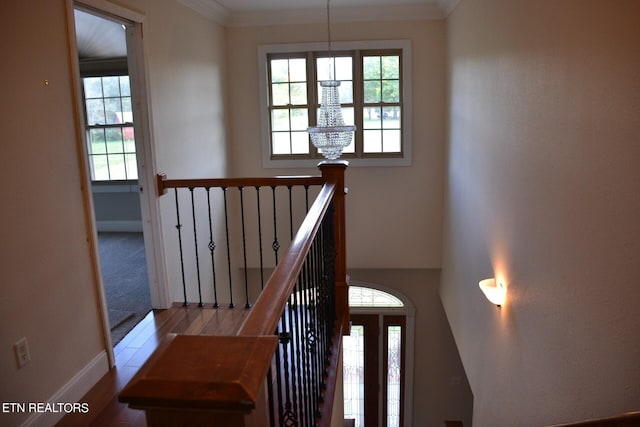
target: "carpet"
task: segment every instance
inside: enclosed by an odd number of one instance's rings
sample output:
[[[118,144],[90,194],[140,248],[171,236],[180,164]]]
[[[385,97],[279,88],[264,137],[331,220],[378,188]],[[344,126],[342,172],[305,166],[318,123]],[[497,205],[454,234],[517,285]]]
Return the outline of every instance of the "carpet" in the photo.
[[[136,324],[142,320],[151,309],[151,305],[146,265],[143,237],[142,233],[98,233],[100,260],[105,294],[106,298],[113,345],[115,346]]]

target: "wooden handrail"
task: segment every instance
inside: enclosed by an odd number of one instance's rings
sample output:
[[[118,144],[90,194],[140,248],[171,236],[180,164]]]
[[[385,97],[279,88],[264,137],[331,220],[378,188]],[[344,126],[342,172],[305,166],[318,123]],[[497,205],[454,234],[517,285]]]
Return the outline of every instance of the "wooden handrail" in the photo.
[[[287,186],[322,185],[326,182],[322,176],[287,176],[265,177],[233,178],[214,178],[192,179],[167,179],[166,174],[161,173],[156,176],[157,195],[161,196],[167,192],[167,189],[174,188],[200,188],[235,187],[254,187]]]
[[[286,252],[285,256],[273,272],[264,289],[258,297],[250,314],[240,329],[239,335],[254,336],[273,334],[276,328],[287,301],[292,292],[308,251],[333,198],[335,191],[335,183],[327,183],[322,188],[316,200],[312,206]]]
[[[609,417],[561,424],[557,424],[549,427],[636,427],[640,426],[640,411],[636,411]]]

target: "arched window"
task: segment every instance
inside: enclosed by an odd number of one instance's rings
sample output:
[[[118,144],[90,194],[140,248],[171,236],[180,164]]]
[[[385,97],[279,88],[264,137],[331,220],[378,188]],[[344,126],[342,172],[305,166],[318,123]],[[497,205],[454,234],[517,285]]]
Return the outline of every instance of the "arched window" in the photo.
[[[344,413],[346,419],[355,419],[356,426],[383,425],[390,427],[399,427],[410,425],[411,407],[412,360],[413,344],[413,308],[408,299],[387,288],[377,285],[351,284],[349,288],[349,299],[351,327],[350,335],[343,337]]]
[[[349,287],[349,305],[351,308],[362,307],[392,307],[396,308],[400,307],[404,307],[404,303],[397,297],[387,292],[377,289],[360,286],[352,286]]]

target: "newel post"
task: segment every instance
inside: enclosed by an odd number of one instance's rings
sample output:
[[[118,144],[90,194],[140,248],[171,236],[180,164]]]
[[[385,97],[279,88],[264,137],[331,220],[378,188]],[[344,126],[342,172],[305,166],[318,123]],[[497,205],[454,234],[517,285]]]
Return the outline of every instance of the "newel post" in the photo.
[[[337,318],[343,320],[343,334],[350,335],[349,320],[348,289],[349,283],[349,278],[346,271],[346,237],[345,206],[345,197],[347,190],[345,186],[345,172],[348,166],[348,161],[322,161],[318,166],[321,171],[324,181],[334,183],[336,187],[333,203],[334,209],[334,237],[336,254],[335,263],[335,276],[336,310]]]

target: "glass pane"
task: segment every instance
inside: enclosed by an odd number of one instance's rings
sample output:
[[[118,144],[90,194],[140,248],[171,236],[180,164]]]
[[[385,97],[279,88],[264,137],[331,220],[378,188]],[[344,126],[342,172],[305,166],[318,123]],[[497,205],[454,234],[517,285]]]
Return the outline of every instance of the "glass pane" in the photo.
[[[105,136],[104,129],[89,129],[89,154],[102,154],[106,153]]]
[[[364,103],[376,103],[380,102],[381,98],[381,82],[376,80],[372,81],[364,81]]]
[[[349,307],[405,307],[402,301],[393,295],[386,292],[371,288],[356,286],[349,286]]]
[[[126,179],[137,179],[138,177],[137,170],[137,166],[136,155],[134,154],[125,154],[126,175]]]
[[[105,131],[107,138],[107,152],[111,154],[118,153],[122,153],[123,149],[122,142],[122,130],[119,128],[106,128]]]
[[[352,57],[335,57],[336,72],[335,79],[343,81],[349,81],[353,79],[353,74]]]
[[[352,81],[341,81],[341,85],[339,87],[339,94],[340,102],[343,104],[353,103],[353,85]]]
[[[290,134],[287,132],[272,132],[272,154],[276,155],[281,154],[291,154],[290,139]]]
[[[376,130],[364,130],[364,142],[363,151],[366,153],[378,153],[382,152],[382,136],[380,131]]]
[[[382,110],[382,116],[383,120],[382,122],[383,126],[382,127],[386,129],[401,129],[400,122],[400,111],[399,107],[384,107]]]
[[[127,122],[133,122],[132,110],[131,97],[121,97],[122,105],[123,118]]]
[[[343,153],[355,153],[355,141],[356,140],[352,139],[349,145],[348,145],[343,149]]]
[[[104,97],[120,97],[120,80],[118,76],[114,76],[112,77],[103,77],[103,85]]]
[[[134,128],[132,127],[126,127],[122,129],[124,140],[124,151],[127,152],[131,153],[135,153],[135,149]]]
[[[290,104],[289,89],[289,84],[287,83],[272,84],[272,106],[285,106]]]
[[[363,116],[363,129],[378,129],[382,128],[382,108],[378,107],[368,107],[364,109]]]
[[[384,56],[381,63],[382,67],[382,74],[381,79],[399,79],[399,56]]]
[[[84,84],[85,98],[102,98],[102,85],[100,77],[92,77],[90,78],[84,78],[83,80]]]
[[[385,102],[391,103],[400,101],[400,87],[399,80],[382,80],[382,101]]]
[[[130,88],[129,77],[127,76],[120,76],[120,88],[121,96],[130,96],[131,94]]]
[[[400,427],[400,404],[401,382],[401,326],[388,326],[387,331],[387,379],[387,427]]]
[[[90,99],[86,100],[87,120],[88,125],[105,124],[104,104],[102,99]]]
[[[305,109],[290,109],[291,119],[291,130],[301,130],[306,131],[309,125],[308,116],[308,111]]]
[[[289,130],[289,110],[272,110],[271,113],[271,129],[275,131]]]
[[[401,152],[401,134],[400,130],[383,130],[383,152],[390,153],[394,152],[396,153]]]
[[[332,63],[330,58],[326,57],[316,58],[316,66],[317,80],[320,81],[330,80],[333,73],[333,68]]]
[[[275,83],[279,83],[288,82],[288,59],[278,59],[276,60],[271,60],[271,80]]]
[[[363,78],[366,80],[377,79],[381,79],[380,68],[380,57],[374,56],[363,57]]]
[[[91,174],[93,180],[109,180],[109,171],[107,159],[107,155],[91,155],[90,158]]]
[[[344,415],[345,419],[356,419],[355,423],[356,427],[364,427],[364,325],[351,325],[351,335],[343,337],[343,369]]]
[[[294,82],[306,82],[306,59],[302,58],[294,59],[289,60],[289,81]]]
[[[122,107],[120,98],[109,98],[104,100],[106,124],[118,124],[122,123],[121,119],[122,113]]]
[[[308,134],[305,130],[304,132],[291,132],[291,144],[292,154],[309,154],[309,138]]]
[[[110,154],[108,155],[110,178],[112,180],[122,180],[126,179],[125,159],[123,154]]]
[[[306,92],[307,88],[306,83],[292,83],[290,86],[291,104],[296,105],[303,105],[307,103],[307,94]]]
[[[343,117],[345,124],[349,125],[353,125],[355,123],[354,114],[354,108],[350,107],[343,107],[342,110]]]

